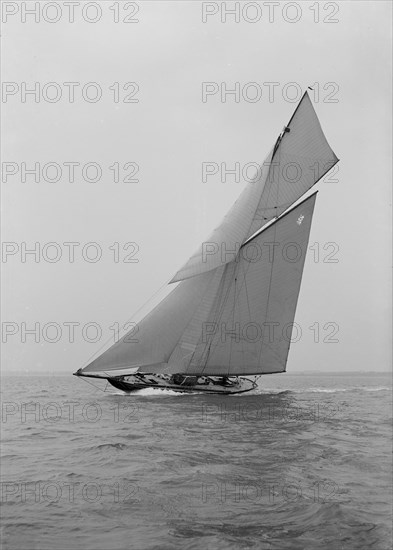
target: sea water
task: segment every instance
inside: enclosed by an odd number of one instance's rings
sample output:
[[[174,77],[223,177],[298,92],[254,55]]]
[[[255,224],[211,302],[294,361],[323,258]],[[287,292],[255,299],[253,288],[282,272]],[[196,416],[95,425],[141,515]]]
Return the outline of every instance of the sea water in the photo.
[[[391,549],[391,380],[388,374],[344,374],[337,375],[285,374],[261,377],[257,389],[248,394],[233,396],[179,394],[171,391],[147,389],[128,396],[100,382],[66,376],[32,376],[4,377],[2,391],[2,469],[1,490],[3,550],[71,550],[180,549],[210,550],[246,549],[369,549],[382,550]]]

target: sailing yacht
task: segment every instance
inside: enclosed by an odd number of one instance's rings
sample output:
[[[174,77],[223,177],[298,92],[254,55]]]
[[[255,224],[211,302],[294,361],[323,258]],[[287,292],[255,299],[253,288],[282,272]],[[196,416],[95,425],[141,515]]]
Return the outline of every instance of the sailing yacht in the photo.
[[[138,323],[136,337],[134,329],[74,375],[107,379],[112,386],[127,393],[146,388],[168,389],[181,392],[199,392],[229,394],[247,392],[255,388],[257,378],[261,375],[285,372],[316,198],[316,192],[299,201],[338,161],[324,135],[309,95],[305,92],[290,120],[278,137],[254,179],[250,181],[222,221],[168,283],[174,287],[170,293]]]

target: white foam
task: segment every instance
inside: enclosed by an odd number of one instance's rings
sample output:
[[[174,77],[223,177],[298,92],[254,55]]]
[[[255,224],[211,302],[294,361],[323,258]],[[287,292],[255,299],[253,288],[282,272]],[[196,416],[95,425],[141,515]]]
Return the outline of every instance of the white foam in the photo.
[[[137,390],[134,394],[134,395],[143,396],[159,396],[163,397],[168,396],[174,396],[187,395],[187,393],[179,392],[174,391],[169,389],[155,388],[150,387],[145,389]]]
[[[384,386],[367,388],[354,386],[350,388],[322,388],[316,387],[296,389],[286,388],[258,388],[247,393],[247,395],[279,394],[288,392],[293,393],[332,393],[358,391],[374,392],[383,391],[391,391],[393,388]],[[128,395],[134,396],[149,397],[185,396],[190,395],[201,394],[204,392],[179,392],[168,389],[150,387],[145,389],[137,390]],[[111,395],[125,395],[125,393],[121,391],[112,391]],[[233,397],[244,397],[243,393],[233,394]]]

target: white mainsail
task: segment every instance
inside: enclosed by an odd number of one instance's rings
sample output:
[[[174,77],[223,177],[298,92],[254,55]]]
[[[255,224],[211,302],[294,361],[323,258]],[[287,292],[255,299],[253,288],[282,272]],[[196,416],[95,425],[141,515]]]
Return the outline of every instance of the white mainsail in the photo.
[[[288,125],[268,156],[268,168],[260,179],[248,185],[223,222],[213,233],[209,242],[225,245],[227,251],[239,246],[237,255],[213,255],[203,258],[200,249],[175,276],[171,282],[180,281],[167,296],[138,323],[137,330],[132,330],[84,368],[81,373],[108,373],[138,368],[139,373],[178,373],[216,375],[236,375],[281,372],[285,370],[315,202],[315,194],[282,215],[284,211],[300,197],[338,161],[325,138],[306,92]],[[288,182],[288,173],[282,170],[294,168],[300,171],[300,177]],[[261,231],[261,227],[276,216],[280,216],[270,225]]]
[[[258,172],[258,178],[250,182],[220,224],[175,275],[171,282],[179,281],[208,271],[231,261],[232,255],[224,253],[240,247],[247,239],[272,219],[278,216],[293,204],[337,163],[338,159],[327,142],[307,92],[305,92],[295,112]]]
[[[187,365],[169,361],[170,368],[165,372],[183,372],[189,374],[225,375],[265,374],[285,371],[292,333],[296,308],[307,249],[316,194],[308,198],[249,241],[241,250],[237,259],[226,265],[216,300],[205,322],[198,326],[199,334],[198,344]],[[298,336],[296,326],[295,340]]]

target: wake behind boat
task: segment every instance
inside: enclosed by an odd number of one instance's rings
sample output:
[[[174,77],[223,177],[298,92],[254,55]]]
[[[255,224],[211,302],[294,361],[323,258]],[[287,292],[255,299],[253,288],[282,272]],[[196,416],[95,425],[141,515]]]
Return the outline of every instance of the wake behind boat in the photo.
[[[310,233],[316,192],[292,206],[338,162],[324,135],[314,109],[306,91],[288,123],[279,135],[266,159],[221,223],[175,275],[170,282],[174,289],[130,331],[102,354],[74,375],[107,379],[111,385],[125,392],[130,392],[148,387],[190,392],[232,394],[250,391],[256,386],[256,382],[244,377],[285,372],[294,324],[294,320]]]

